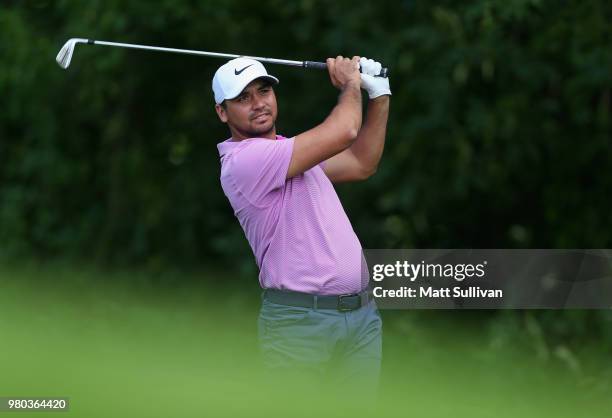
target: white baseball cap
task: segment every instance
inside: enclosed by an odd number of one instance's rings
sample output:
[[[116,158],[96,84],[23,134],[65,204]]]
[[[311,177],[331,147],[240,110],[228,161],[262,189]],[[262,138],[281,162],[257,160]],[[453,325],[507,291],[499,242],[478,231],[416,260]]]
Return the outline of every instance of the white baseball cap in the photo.
[[[249,83],[258,78],[267,78],[275,84],[280,83],[277,78],[268,74],[262,63],[250,58],[240,57],[229,61],[220,67],[219,67],[214,76],[212,82],[212,87],[214,94],[216,103],[221,104],[224,100],[236,98]]]

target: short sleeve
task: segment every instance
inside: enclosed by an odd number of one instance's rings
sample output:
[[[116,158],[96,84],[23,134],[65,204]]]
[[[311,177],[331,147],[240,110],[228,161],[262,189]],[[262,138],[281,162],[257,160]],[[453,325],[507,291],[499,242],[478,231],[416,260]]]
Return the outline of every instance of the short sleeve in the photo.
[[[293,150],[294,138],[278,140],[256,139],[243,144],[242,148],[234,154],[230,173],[236,187],[252,204],[260,204],[265,197],[271,192],[284,186]]]

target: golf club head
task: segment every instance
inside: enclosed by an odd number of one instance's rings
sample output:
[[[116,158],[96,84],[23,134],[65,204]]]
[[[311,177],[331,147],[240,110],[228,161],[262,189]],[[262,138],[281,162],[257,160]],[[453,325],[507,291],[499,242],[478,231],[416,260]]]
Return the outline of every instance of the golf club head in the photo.
[[[88,41],[87,39],[77,38],[72,38],[67,41],[61,49],[56,57],[56,60],[60,67],[66,70],[70,64],[74,51],[75,47],[77,43],[87,43]]]

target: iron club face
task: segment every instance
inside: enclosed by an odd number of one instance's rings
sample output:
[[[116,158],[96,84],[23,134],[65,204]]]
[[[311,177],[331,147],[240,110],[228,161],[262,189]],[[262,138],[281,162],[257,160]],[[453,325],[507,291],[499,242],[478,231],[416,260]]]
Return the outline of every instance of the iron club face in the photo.
[[[70,64],[74,51],[76,44],[81,43],[87,43],[88,41],[87,39],[77,38],[73,38],[68,40],[60,50],[56,57],[56,60],[60,67],[66,70]]]

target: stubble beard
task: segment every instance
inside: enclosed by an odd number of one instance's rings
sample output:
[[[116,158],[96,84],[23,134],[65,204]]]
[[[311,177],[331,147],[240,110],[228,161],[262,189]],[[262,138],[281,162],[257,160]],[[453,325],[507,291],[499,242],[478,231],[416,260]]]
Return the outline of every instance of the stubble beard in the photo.
[[[257,128],[252,128],[248,127],[244,130],[237,128],[235,128],[237,132],[241,135],[246,138],[251,138],[264,137],[271,134],[275,133],[275,120],[271,120],[273,121],[269,127],[265,126],[261,126]]]

